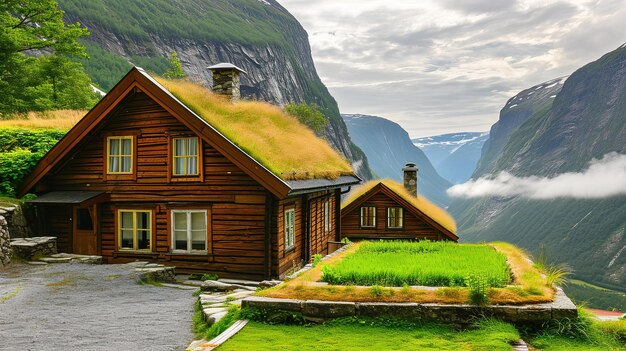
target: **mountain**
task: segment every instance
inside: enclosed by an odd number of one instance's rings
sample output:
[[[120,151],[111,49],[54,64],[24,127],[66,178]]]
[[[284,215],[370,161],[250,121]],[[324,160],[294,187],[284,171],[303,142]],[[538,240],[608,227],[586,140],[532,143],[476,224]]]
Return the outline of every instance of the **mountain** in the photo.
[[[65,11],[65,20],[70,23],[79,22],[88,28],[92,34],[83,42],[91,59],[82,61],[88,73],[102,90],[109,90],[134,64],[160,75],[168,69],[168,56],[175,51],[180,59],[183,69],[190,78],[208,85],[212,85],[212,77],[206,67],[221,62],[230,62],[246,70],[241,80],[243,97],[262,100],[281,105],[291,102],[317,103],[330,121],[321,134],[330,144],[352,162],[354,168],[362,178],[369,179],[371,175],[366,158],[362,151],[351,142],[335,101],[319,78],[313,62],[307,33],[297,20],[275,0],[193,0],[172,2],[168,0],[139,0],[135,1],[117,0],[58,0],[60,8]]]
[[[517,106],[510,108],[517,102],[517,97],[528,96],[530,92],[536,91],[535,95],[563,79],[551,81],[526,90],[507,102],[500,115],[500,120],[492,129],[492,144],[485,146],[479,165],[473,177],[505,171],[517,176],[535,176],[550,177],[567,172],[579,172],[587,167],[589,162],[611,152],[626,154],[626,45],[579,69],[566,79],[557,93],[544,93],[544,98],[536,100],[534,104],[523,103],[530,112],[523,123],[509,123]],[[537,200],[512,196],[454,200],[450,207],[460,228],[460,236],[466,241],[506,240],[536,253],[540,244],[545,244],[550,259],[569,264],[575,271],[576,278],[598,285],[624,291],[626,286],[626,196],[585,200],[565,198]]]
[[[390,178],[402,182],[402,168],[408,163],[415,163],[419,169],[418,178],[418,192],[442,206],[446,206],[450,201],[445,191],[452,185],[440,176],[432,165],[425,153],[413,144],[407,132],[398,124],[380,117],[355,114],[343,114],[342,116],[347,126],[352,139],[366,154],[373,173],[380,178]]]
[[[489,140],[485,142],[480,159],[476,167],[475,176],[479,176],[492,172],[496,169],[495,164],[504,148],[507,144],[512,134],[533,115],[540,115],[549,111],[556,96],[560,92],[567,77],[560,77],[534,86],[522,91],[507,101],[507,102],[500,112],[499,120],[491,127]]]
[[[473,132],[460,132],[412,139],[412,142],[422,150],[427,156],[440,175],[451,183],[461,183],[469,179],[475,169],[480,156],[483,145],[489,138],[489,133]]]

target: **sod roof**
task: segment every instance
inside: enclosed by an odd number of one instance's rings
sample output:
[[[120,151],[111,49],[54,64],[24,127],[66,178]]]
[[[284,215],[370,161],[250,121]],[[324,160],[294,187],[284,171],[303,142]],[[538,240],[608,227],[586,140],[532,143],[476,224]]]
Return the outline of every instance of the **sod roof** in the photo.
[[[155,78],[160,84],[196,114],[262,165],[283,180],[299,180],[323,178],[334,179],[346,175],[354,175],[351,165],[327,143],[316,135],[308,128],[276,106],[263,102],[242,100],[237,102],[230,102],[224,97],[213,93],[201,85],[185,80],[174,80],[162,78]]]
[[[407,191],[402,184],[390,179],[380,179],[367,182],[354,189],[341,204],[342,209],[346,207],[372,190],[378,185],[380,184],[384,185],[424,214],[429,217],[454,234],[456,234],[457,230],[455,221],[451,215],[441,208],[434,204],[424,197],[420,195],[414,196]]]

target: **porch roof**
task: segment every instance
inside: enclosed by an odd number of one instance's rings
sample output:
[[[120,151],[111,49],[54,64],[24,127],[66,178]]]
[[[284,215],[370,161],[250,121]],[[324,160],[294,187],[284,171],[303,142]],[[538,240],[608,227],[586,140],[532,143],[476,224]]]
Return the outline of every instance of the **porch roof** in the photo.
[[[53,191],[44,194],[32,200],[26,201],[30,203],[41,204],[80,204],[86,201],[94,198],[105,193],[106,192],[100,191]]]

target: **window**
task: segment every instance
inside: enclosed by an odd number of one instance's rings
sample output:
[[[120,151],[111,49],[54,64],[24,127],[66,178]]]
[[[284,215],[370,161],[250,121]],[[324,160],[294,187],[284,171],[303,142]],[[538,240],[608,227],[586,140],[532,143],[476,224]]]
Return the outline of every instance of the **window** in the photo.
[[[376,226],[376,207],[372,206],[363,206],[365,207],[361,207],[361,215],[360,219],[361,227],[368,228],[375,228]]]
[[[183,138],[173,138],[173,176],[199,175],[199,141],[197,137],[187,137]]]
[[[118,210],[119,249],[127,250],[142,251],[140,250],[149,251],[151,248],[151,223],[152,211],[148,210]]]
[[[387,227],[392,229],[396,229],[403,228],[403,208],[401,207],[391,207],[387,209]]]
[[[295,209],[291,209],[285,210],[284,216],[285,228],[285,250],[289,250],[295,246]]]
[[[112,174],[132,174],[133,170],[132,168],[133,160],[133,136],[113,136],[107,138],[107,173]]]
[[[172,212],[172,250],[175,252],[182,252],[193,253],[191,252],[203,253],[207,252],[207,210],[177,210]]]
[[[331,231],[330,208],[330,202],[329,201],[325,201],[324,204],[324,231],[327,233]]]
[[[76,211],[76,229],[79,230],[93,230],[93,223],[89,209],[85,208],[77,208]]]

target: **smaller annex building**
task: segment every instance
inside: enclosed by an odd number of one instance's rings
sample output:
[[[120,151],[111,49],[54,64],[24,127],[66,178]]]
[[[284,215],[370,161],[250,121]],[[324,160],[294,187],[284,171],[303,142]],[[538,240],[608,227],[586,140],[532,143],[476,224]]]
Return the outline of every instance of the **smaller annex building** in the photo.
[[[404,170],[405,186],[391,179],[376,180],[368,182],[358,187],[342,202],[341,211],[341,237],[352,239],[387,239],[430,240],[434,241],[445,240],[458,241],[456,225],[454,219],[445,211],[422,196],[416,195],[416,177],[417,169],[414,164],[408,164]]]

